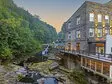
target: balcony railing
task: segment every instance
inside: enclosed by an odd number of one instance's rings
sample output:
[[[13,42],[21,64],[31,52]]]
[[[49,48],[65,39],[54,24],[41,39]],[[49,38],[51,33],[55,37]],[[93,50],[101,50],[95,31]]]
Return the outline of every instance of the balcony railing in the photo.
[[[112,54],[101,53],[95,52],[91,52],[83,50],[59,50],[62,52],[68,53],[76,55],[79,55],[91,58],[104,61],[108,62],[112,62]]]

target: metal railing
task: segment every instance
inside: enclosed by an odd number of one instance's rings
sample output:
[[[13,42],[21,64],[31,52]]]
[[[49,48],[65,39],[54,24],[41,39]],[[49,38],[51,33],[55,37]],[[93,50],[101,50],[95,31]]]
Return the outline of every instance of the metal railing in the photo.
[[[112,62],[112,54],[101,53],[95,52],[91,52],[83,50],[68,50],[60,49],[61,52],[64,52],[76,55],[79,55],[88,57],[101,60],[103,61]]]

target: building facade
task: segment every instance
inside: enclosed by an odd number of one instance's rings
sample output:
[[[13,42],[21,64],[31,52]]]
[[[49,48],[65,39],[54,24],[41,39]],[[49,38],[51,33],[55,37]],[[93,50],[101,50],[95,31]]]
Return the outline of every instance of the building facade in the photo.
[[[65,40],[66,45],[65,48],[67,50],[82,50],[90,52],[102,53],[106,53],[106,50],[108,53],[108,54],[112,52],[112,44],[108,45],[110,49],[109,48],[110,52],[109,53],[106,49],[108,49],[106,45],[109,43],[107,42],[112,40],[106,40],[108,39],[107,38],[109,39],[110,36],[110,39],[111,39],[112,31],[112,0],[107,3],[103,4],[94,2],[86,1],[85,1],[79,9],[64,23]]]

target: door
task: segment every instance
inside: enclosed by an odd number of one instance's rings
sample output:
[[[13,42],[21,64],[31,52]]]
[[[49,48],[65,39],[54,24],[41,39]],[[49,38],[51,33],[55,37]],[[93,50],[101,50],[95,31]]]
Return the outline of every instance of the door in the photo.
[[[104,54],[104,47],[99,47],[99,53]]]
[[[96,44],[96,53],[103,54],[104,54],[104,44]]]

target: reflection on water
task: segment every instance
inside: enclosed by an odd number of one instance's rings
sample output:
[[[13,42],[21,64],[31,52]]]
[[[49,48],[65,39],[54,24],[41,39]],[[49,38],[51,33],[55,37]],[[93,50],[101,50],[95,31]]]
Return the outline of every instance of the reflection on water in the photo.
[[[39,84],[58,84],[58,82],[56,78],[52,77],[48,78],[50,77],[46,78],[44,78],[37,80]]]

